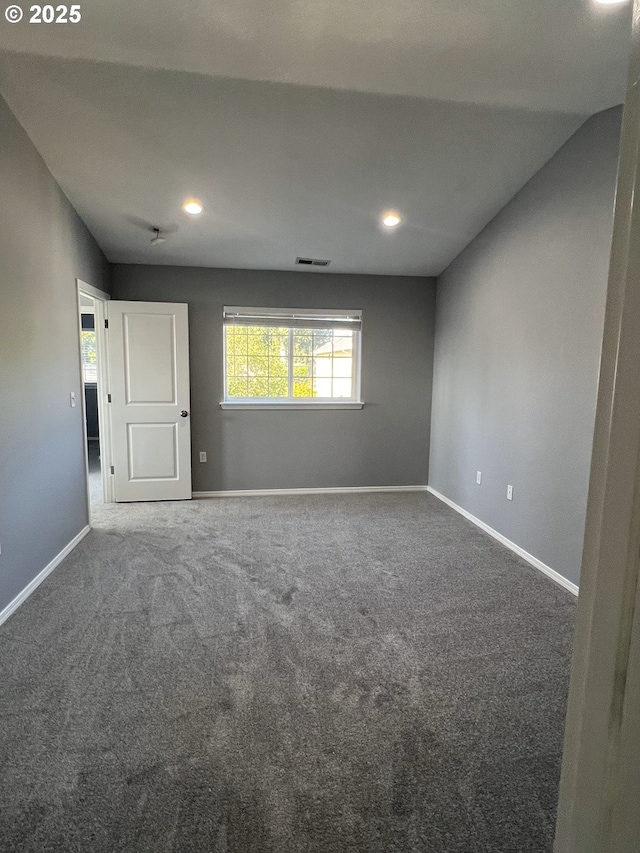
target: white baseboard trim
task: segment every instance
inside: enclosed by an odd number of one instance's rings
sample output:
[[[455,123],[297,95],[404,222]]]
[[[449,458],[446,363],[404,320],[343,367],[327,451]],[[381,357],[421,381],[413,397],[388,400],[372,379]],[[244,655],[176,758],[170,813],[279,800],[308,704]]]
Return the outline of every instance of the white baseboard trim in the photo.
[[[92,529],[87,524],[42,570],[0,613],[0,625],[4,623],[13,613],[80,542]]]
[[[200,491],[192,493],[193,498],[211,498],[257,496],[276,496],[324,494],[363,493],[394,492],[426,492],[428,487],[424,485],[414,486],[378,486],[311,488],[277,489],[249,490],[213,491]]]
[[[577,596],[579,592],[578,586],[538,559],[470,513],[428,485],[427,491],[446,504],[522,558],[531,565]]]

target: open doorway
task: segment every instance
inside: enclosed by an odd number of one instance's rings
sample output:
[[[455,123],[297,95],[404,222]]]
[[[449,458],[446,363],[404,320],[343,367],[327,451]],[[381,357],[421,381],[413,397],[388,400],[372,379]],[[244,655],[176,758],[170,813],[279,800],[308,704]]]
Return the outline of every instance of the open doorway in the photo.
[[[80,293],[80,343],[82,372],[87,460],[89,505],[93,509],[103,502],[103,494],[100,445],[100,435],[98,409],[98,391],[97,384],[98,362],[95,323],[95,298]]]
[[[105,302],[109,299],[108,295],[78,280],[79,340],[80,364],[82,384],[82,404],[83,408],[87,479],[87,498],[90,519],[101,504],[112,502],[111,465],[111,454],[109,424],[106,409],[108,380],[104,332]]]

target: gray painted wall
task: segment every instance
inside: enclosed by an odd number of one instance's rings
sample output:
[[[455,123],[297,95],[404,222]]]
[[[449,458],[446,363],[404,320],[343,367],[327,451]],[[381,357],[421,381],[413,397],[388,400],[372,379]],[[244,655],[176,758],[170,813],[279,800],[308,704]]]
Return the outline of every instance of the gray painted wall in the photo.
[[[109,285],[106,261],[5,102],[0,98],[0,325],[0,380],[1,398],[0,439],[0,610],[8,604],[64,547],[87,523],[85,465],[84,458],[76,287],[76,276],[104,290]],[[76,391],[77,408],[70,408],[69,392]]]
[[[309,272],[287,272],[117,265],[112,267],[112,294],[115,299],[188,302],[189,306],[192,401],[193,482],[195,491],[249,489],[386,485],[418,485],[427,483],[435,297],[435,285],[433,279],[355,275],[320,275]],[[225,304],[248,306],[363,309],[362,368],[362,395],[366,404],[363,410],[313,411],[222,411],[218,403],[223,397],[222,310]],[[199,450],[207,450],[209,462],[202,464],[197,459]]]
[[[438,279],[430,475],[431,486],[572,581],[579,580],[610,246],[621,115],[616,107],[590,118],[535,177],[530,181]],[[506,501],[507,483],[514,485],[514,502]],[[476,470],[482,470],[482,486],[475,485]]]

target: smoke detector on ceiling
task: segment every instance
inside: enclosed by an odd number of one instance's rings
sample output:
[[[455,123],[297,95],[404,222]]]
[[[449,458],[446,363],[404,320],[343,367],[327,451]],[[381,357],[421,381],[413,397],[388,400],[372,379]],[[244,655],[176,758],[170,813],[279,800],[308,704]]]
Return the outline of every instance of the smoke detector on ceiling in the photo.
[[[330,260],[310,258],[297,257],[295,263],[297,265],[320,266],[326,267],[330,264]]]

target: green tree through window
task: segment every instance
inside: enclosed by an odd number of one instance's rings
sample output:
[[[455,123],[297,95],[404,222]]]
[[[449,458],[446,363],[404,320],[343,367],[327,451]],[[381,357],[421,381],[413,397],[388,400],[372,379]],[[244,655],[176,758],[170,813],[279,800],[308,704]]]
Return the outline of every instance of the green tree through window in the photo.
[[[82,357],[83,377],[85,382],[96,382],[97,378],[97,358],[96,335],[95,330],[81,330],[81,351]]]
[[[227,396],[231,398],[289,398],[289,377],[290,347],[293,347],[292,360],[291,394],[296,398],[312,398],[316,396],[313,380],[313,354],[316,349],[332,339],[333,331],[324,329],[304,329],[281,327],[233,324],[225,327]]]

